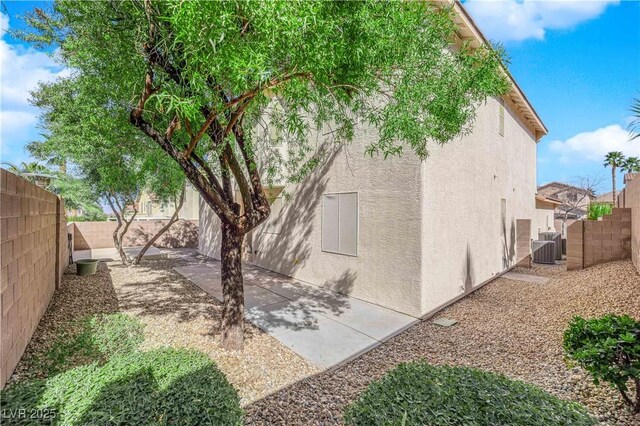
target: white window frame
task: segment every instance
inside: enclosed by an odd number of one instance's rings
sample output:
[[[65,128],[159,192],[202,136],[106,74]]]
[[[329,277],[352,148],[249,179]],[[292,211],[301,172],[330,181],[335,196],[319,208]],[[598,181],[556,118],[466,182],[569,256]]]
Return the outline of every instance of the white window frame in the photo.
[[[358,257],[359,253],[359,238],[360,234],[359,227],[359,210],[360,204],[358,191],[343,191],[341,192],[330,192],[322,194],[321,219],[321,226],[320,230],[321,242],[321,251],[327,253],[335,254],[352,257]],[[356,222],[355,226],[356,234],[355,254],[341,252],[339,251],[328,250],[323,248],[323,243],[322,238],[324,223],[324,210],[325,196],[332,195],[338,195],[338,211],[339,213],[339,199],[341,194],[356,194]],[[338,212],[338,241],[340,240],[339,229],[340,231],[340,217]]]

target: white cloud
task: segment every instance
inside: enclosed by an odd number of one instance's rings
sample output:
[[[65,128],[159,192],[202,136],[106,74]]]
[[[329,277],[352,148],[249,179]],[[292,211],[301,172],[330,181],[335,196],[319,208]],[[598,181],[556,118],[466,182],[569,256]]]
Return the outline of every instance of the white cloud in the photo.
[[[45,53],[18,45],[11,45],[0,39],[0,68],[2,72],[0,77],[1,83],[0,89],[2,105],[28,105],[29,91],[34,89],[40,81],[47,82],[52,81],[59,77],[68,75],[68,71],[64,69]],[[6,15],[2,15],[0,26],[3,36],[10,23]]]
[[[598,162],[603,162],[606,154],[612,151],[621,151],[627,156],[640,156],[640,144],[629,141],[629,134],[627,130],[618,124],[614,124],[591,131],[583,132],[563,141],[557,140],[550,142],[549,147],[550,151],[557,154],[561,162],[565,163],[570,163],[584,160]]]
[[[31,112],[23,111],[2,110],[0,113],[0,127],[3,133],[14,133],[27,127],[35,125],[37,121],[37,117]]]
[[[571,28],[585,21],[598,17],[610,4],[618,4],[621,0],[466,0],[464,5],[482,31],[490,40],[503,41],[532,39],[543,39],[547,30],[554,30]]]
[[[3,39],[10,25],[9,17],[4,14],[0,14],[0,70],[0,136],[3,161],[10,159],[6,157],[20,156],[24,157],[24,145],[38,136],[36,128],[38,110],[29,104],[30,91],[36,88],[39,82],[49,82],[68,75],[69,71],[58,64],[47,54],[22,45],[9,44]]]

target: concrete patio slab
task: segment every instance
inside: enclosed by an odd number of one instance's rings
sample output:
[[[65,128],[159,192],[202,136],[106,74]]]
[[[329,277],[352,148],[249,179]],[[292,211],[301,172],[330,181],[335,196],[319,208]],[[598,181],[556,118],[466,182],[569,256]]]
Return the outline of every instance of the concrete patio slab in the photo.
[[[120,256],[115,248],[100,248],[96,249],[73,251],[73,260],[88,259],[111,260],[120,259]],[[145,252],[144,259],[159,259],[166,258],[167,254],[160,249],[155,247],[151,247]],[[133,259],[142,249],[142,247],[128,247],[123,249],[128,257]]]
[[[279,341],[315,365],[323,369],[328,369],[348,361],[377,346],[380,342],[346,326],[344,324],[322,316],[317,316],[316,328],[302,328],[298,330],[292,330],[278,336]]]
[[[246,310],[258,307],[262,307],[272,305],[281,302],[286,302],[287,299],[279,295],[261,287],[250,285],[245,287],[244,291],[245,301],[244,300]]]
[[[177,267],[172,268],[180,274],[191,281],[203,290],[213,296],[222,301],[223,298],[220,277],[220,271],[210,267],[206,264],[194,264],[189,266]]]
[[[245,283],[245,315],[248,320],[318,367],[324,369],[332,368],[349,360],[370,349],[419,321],[413,317],[320,287],[306,283],[251,265],[243,265],[243,272]],[[173,269],[221,301],[222,293],[220,281],[220,262],[175,267]]]
[[[288,300],[286,300],[275,304],[257,307],[247,310],[245,314],[247,319],[255,325],[272,336],[275,337],[291,331],[298,331],[304,329],[314,330],[318,328],[318,315],[314,315],[308,309],[299,309],[302,307]]]
[[[551,280],[547,277],[537,276],[532,275],[520,274],[512,272],[507,272],[500,277],[514,280],[527,282],[537,284],[546,284]]]

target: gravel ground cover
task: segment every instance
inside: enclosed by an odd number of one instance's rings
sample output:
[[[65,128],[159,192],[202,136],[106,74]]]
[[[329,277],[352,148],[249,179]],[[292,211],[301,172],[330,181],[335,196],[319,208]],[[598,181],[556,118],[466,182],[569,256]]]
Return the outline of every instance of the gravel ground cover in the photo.
[[[566,271],[563,265],[545,267],[537,265],[532,269],[519,269],[515,272],[550,276],[550,282],[543,285],[510,280],[501,277],[437,314],[458,320],[458,324],[449,328],[441,328],[426,320],[357,359],[333,371],[319,374],[298,382],[250,405],[247,409],[247,424],[258,425],[285,424],[323,425],[340,424],[342,412],[364,389],[368,384],[399,363],[423,358],[434,364],[466,365],[501,373],[509,377],[537,385],[557,396],[584,404],[603,425],[640,425],[640,415],[632,416],[622,403],[617,393],[606,386],[597,387],[592,384],[590,378],[578,368],[568,368],[563,359],[562,335],[570,319],[575,315],[588,317],[599,316],[609,312],[640,317],[640,277],[629,260],[605,264],[579,271]]]
[[[54,296],[10,382],[14,382],[44,376],[44,372],[38,370],[36,359],[49,348],[54,337],[62,333],[78,333],[74,320],[101,313],[121,312],[136,316],[145,324],[143,351],[162,347],[189,348],[204,352],[212,358],[239,392],[242,405],[251,402],[318,372],[316,368],[277,341],[247,322],[245,326],[245,349],[241,352],[230,352],[222,350],[219,345],[219,323],[221,312],[221,303],[171,269],[176,266],[183,266],[196,259],[193,251],[177,250],[166,259],[145,261],[141,266],[133,268],[124,267],[118,262],[100,262],[97,275],[81,277],[75,276],[75,266],[70,266],[65,273],[62,288]]]

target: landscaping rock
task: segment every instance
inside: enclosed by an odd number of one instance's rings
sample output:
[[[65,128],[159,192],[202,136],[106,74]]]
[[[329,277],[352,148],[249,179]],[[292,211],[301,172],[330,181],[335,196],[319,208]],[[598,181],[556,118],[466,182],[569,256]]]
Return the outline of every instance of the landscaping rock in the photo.
[[[192,250],[179,249],[166,259],[146,260],[138,267],[126,267],[116,261],[100,263],[97,274],[89,276],[75,276],[75,266],[70,266],[65,273],[61,289],[56,293],[13,376],[11,382],[44,376],[37,368],[38,355],[49,349],[55,335],[75,332],[73,320],[100,313],[121,312],[136,316],[145,326],[142,350],[166,347],[197,349],[209,355],[238,391],[241,398],[241,404],[252,402],[317,372],[317,368],[309,364],[295,353],[248,322],[245,322],[245,349],[241,352],[227,352],[219,346],[221,303],[171,269],[194,261]]]
[[[616,391],[604,384],[596,388],[588,374],[581,369],[568,367],[563,360],[562,335],[573,315],[592,317],[611,312],[640,318],[640,278],[630,261],[617,261],[582,270],[567,272],[563,264],[517,269],[513,272],[550,277],[550,282],[544,285],[504,279],[498,279],[440,312],[439,316],[455,318],[460,322],[454,327],[442,328],[429,321],[423,321],[368,353],[334,371],[318,374],[279,391],[247,407],[247,423],[253,425],[336,425],[342,423],[342,412],[370,383],[401,362],[423,359],[434,364],[465,365],[495,372],[536,385],[561,398],[580,402],[604,425],[640,425],[640,415],[632,415],[621,402]]]

